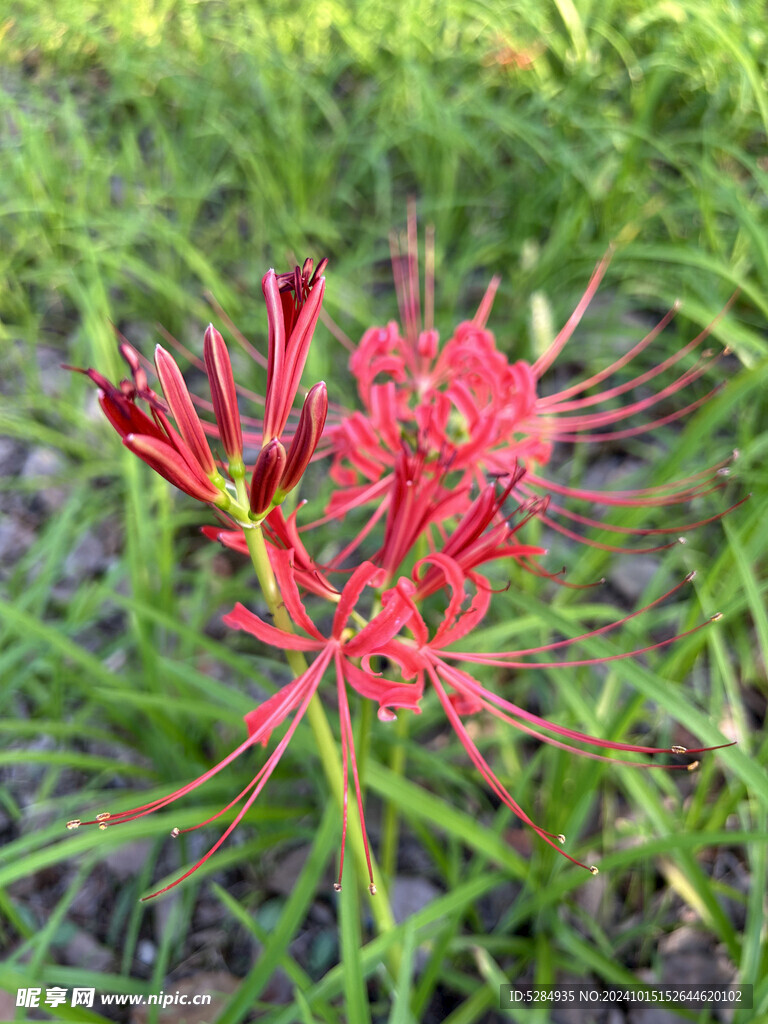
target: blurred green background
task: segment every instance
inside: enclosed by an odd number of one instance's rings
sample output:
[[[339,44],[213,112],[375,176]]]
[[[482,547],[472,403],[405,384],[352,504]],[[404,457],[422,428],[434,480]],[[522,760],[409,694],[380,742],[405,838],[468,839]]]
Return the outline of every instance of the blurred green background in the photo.
[[[2,608],[0,718],[0,942],[6,953],[7,1020],[19,986],[91,984],[100,992],[158,992],[195,984],[227,992],[197,1021],[495,1022],[503,980],[683,981],[667,970],[756,983],[755,1010],[734,1020],[768,1019],[768,964],[762,943],[766,884],[765,667],[768,649],[764,572],[768,168],[765,11],[763,3],[519,2],[304,2],[16,2],[0,15],[0,423]],[[713,337],[734,352],[709,378],[730,383],[683,427],[625,447],[643,487],[691,473],[740,448],[731,501],[751,490],[752,501],[663,558],[622,561],[591,549],[556,549],[576,580],[608,576],[608,591],[550,592],[530,579],[517,581],[477,644],[496,647],[582,630],[656,595],[692,568],[699,570],[692,600],[635,620],[619,637],[587,645],[588,657],[643,645],[660,628],[685,628],[719,609],[725,622],[636,665],[494,679],[555,720],[620,740],[643,734],[674,743],[679,721],[705,744],[736,735],[739,746],[707,759],[697,777],[602,769],[483,726],[477,739],[523,805],[601,864],[600,880],[584,879],[495,807],[432,705],[419,720],[370,732],[366,775],[373,834],[404,922],[392,937],[377,940],[354,884],[335,902],[326,876],[339,848],[338,813],[317,772],[311,738],[301,732],[239,835],[169,899],[141,905],[137,898],[208,848],[168,842],[168,830],[211,814],[252,776],[240,763],[178,810],[103,833],[61,834],[66,819],[136,802],[135,791],[161,793],[202,771],[240,741],[242,714],[286,675],[278,660],[224,631],[219,617],[253,585],[245,568],[199,538],[200,512],[133,461],[101,420],[84,380],[59,369],[64,362],[121,375],[113,327],[150,356],[160,324],[198,354],[214,299],[257,346],[266,343],[260,276],[295,255],[329,256],[327,310],[349,336],[396,315],[386,236],[403,225],[408,197],[437,232],[437,322],[443,335],[472,311],[492,273],[503,275],[490,326],[510,356],[529,358],[570,313],[596,262],[613,242],[617,250],[601,293],[560,365],[573,373],[601,367],[679,297],[683,311],[647,357],[656,363],[708,324],[737,289],[738,295]],[[304,380],[327,379],[332,399],[352,401],[344,351],[322,327]],[[59,1006],[56,1019],[155,1021],[168,1015],[97,1007],[88,1013]],[[578,481],[615,452],[559,454],[559,479]],[[393,941],[403,946],[402,973],[393,980],[381,966]],[[321,559],[340,544],[337,532],[313,537]],[[238,378],[258,389],[259,371],[243,359]],[[722,508],[714,496],[689,512],[697,520]]]

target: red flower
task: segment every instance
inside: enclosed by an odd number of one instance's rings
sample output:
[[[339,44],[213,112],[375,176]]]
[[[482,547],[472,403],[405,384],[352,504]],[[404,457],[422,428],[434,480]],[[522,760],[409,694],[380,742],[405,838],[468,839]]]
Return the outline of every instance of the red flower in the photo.
[[[656,430],[698,408],[718,389],[714,388],[676,410],[636,423],[635,419],[700,379],[720,357],[708,353],[654,393],[616,406],[615,400],[648,385],[690,355],[710,333],[711,327],[655,367],[617,384],[614,376],[641,354],[670,322],[674,310],[627,353],[600,372],[547,397],[541,395],[541,381],[574,332],[595,293],[607,267],[609,255],[600,262],[574,312],[543,355],[535,363],[509,361],[486,326],[499,279],[493,278],[473,320],[461,323],[442,347],[431,321],[433,279],[427,274],[425,316],[422,324],[415,216],[409,215],[407,250],[393,246],[393,269],[402,327],[394,323],[367,330],[349,359],[365,412],[353,412],[330,426],[329,433],[333,455],[332,476],[338,486],[327,509],[328,517],[337,517],[364,503],[387,501],[404,441],[425,453],[423,474],[443,478],[449,469],[466,495],[470,484],[484,485],[487,476],[510,477],[518,464],[527,470],[514,489],[520,500],[549,494],[608,507],[649,508],[680,504],[723,488],[727,459],[698,474],[661,487],[607,492],[559,485],[541,474],[556,443],[620,440]],[[695,523],[657,529],[614,526],[553,501],[539,511],[547,525],[573,539],[611,551],[654,551],[677,543],[680,534],[726,514],[730,509]],[[588,538],[562,521],[630,536],[660,536],[663,542],[647,548],[626,547]],[[433,254],[428,250],[428,267],[434,264]]]
[[[372,651],[383,649],[411,617],[413,605],[406,599],[408,587],[390,596],[382,610],[356,634],[348,625],[360,596],[366,587],[377,585],[382,575],[381,570],[370,562],[364,562],[353,573],[341,593],[333,620],[330,636],[323,636],[309,617],[301,600],[294,577],[291,552],[274,552],[273,564],[282,599],[293,622],[309,635],[304,636],[286,632],[264,621],[239,603],[222,619],[228,627],[246,631],[268,645],[282,649],[318,653],[310,669],[321,664],[313,683],[313,693],[326,667],[333,661],[336,677],[344,778],[342,848],[337,889],[341,884],[347,821],[347,787],[351,768],[367,857],[371,890],[375,891],[370,858],[346,689],[347,685],[363,696],[377,701],[379,718],[386,721],[395,718],[394,709],[400,708],[420,713],[421,685],[394,682],[365,669],[365,659]],[[394,650],[394,660],[398,661],[398,651]],[[355,663],[363,658],[363,668]]]
[[[535,363],[509,362],[486,327],[498,281],[493,279],[473,320],[460,325],[442,348],[432,324],[432,281],[428,277],[424,324],[421,320],[415,220],[410,218],[408,251],[393,258],[402,325],[367,331],[351,360],[365,409],[336,422],[331,428],[332,476],[338,486],[320,523],[372,504],[367,520],[327,565],[317,566],[301,539],[294,512],[287,520],[278,505],[300,480],[318,447],[328,412],[327,388],[322,381],[309,390],[292,436],[284,436],[324,296],[323,260],[314,272],[311,259],[287,275],[268,271],[262,282],[269,324],[266,397],[262,432],[244,435],[246,444],[259,443],[247,485],[238,394],[225,341],[212,325],[206,330],[204,352],[216,425],[202,423],[175,360],[159,346],[155,360],[165,399],[152,390],[137,352],[122,345],[133,378],[115,387],[94,370],[83,371],[97,384],[102,408],[126,445],[160,474],[191,495],[228,513],[240,529],[204,529],[207,536],[250,555],[277,627],[237,603],[223,622],[277,649],[314,655],[308,668],[288,656],[299,676],[246,716],[249,737],[210,771],[165,797],[125,812],[97,815],[93,822],[104,828],[150,814],[192,791],[288,721],[288,729],[247,787],[200,828],[241,804],[223,836],[171,888],[205,862],[239,823],[270,777],[329,668],[334,671],[342,748],[343,819],[339,882],[343,871],[350,775],[354,786],[372,892],[374,888],[347,690],[377,702],[379,719],[391,721],[397,708],[417,712],[428,680],[462,744],[495,795],[553,847],[566,841],[537,825],[506,788],[475,745],[462,718],[482,710],[539,740],[592,759],[610,760],[594,748],[651,755],[687,753],[682,747],[658,748],[603,740],[549,721],[488,690],[456,662],[522,669],[605,664],[663,647],[707,624],[642,648],[605,657],[547,661],[534,660],[612,630],[678,592],[685,581],[640,610],[577,637],[517,650],[481,653],[451,649],[482,622],[494,594],[483,568],[502,559],[538,576],[556,579],[535,561],[547,551],[519,540],[518,532],[533,515],[571,538],[583,539],[562,521],[635,535],[676,535],[680,528],[622,529],[561,506],[549,495],[630,508],[666,507],[721,489],[724,462],[669,486],[606,493],[557,485],[540,475],[555,443],[627,438],[667,423],[702,404],[706,395],[643,425],[624,425],[625,418],[644,413],[700,378],[715,360],[709,354],[653,394],[614,408],[614,400],[654,380],[693,351],[706,332],[657,367],[589,395],[648,347],[672,314],[624,356],[603,371],[547,397],[539,394],[539,382],[573,333],[606,270],[607,258],[598,266],[577,308],[545,353]],[[336,605],[330,632],[322,634],[304,607],[299,587]],[[420,605],[444,588],[448,594],[445,615],[431,636]],[[381,523],[383,536],[371,559],[350,570],[341,567]],[[206,435],[218,437],[227,455],[230,486],[220,473]],[[373,657],[388,658],[402,678],[388,679],[371,668]],[[369,622],[356,607],[368,589],[376,591]],[[335,570],[352,572],[341,591],[328,578]],[[587,539],[608,551],[628,549]],[[641,767],[695,767],[634,762]],[[314,705],[309,718],[320,731]],[[467,605],[466,583],[475,591]]]
[[[211,817],[187,829],[173,828],[171,835],[177,837],[183,832],[189,832],[210,824],[246,798],[233,820],[220,837],[194,865],[170,884],[142,899],[150,899],[173,888],[192,874],[213,855],[239,824],[260,793],[276,767],[305,712],[321,678],[331,659],[332,651],[322,653],[304,674],[295,679],[245,717],[249,737],[217,764],[199,777],[166,796],[129,810],[115,813],[103,812],[90,821],[73,820],[67,823],[68,829],[75,829],[83,825],[97,824],[103,829],[128,822],[162,809],[201,786],[233,761],[258,743],[266,744],[272,732],[293,713],[293,717],[286,732],[264,764],[251,781],[232,801]]]
[[[339,879],[335,886],[340,889],[347,824],[347,789],[351,772],[363,830],[363,839],[368,860],[371,892],[375,892],[370,861],[346,686],[379,703],[379,718],[393,720],[395,707],[419,713],[420,685],[392,682],[354,664],[373,650],[384,647],[412,615],[411,604],[398,593],[356,636],[347,624],[363,591],[382,574],[371,562],[360,565],[342,591],[329,637],[323,637],[308,617],[293,578],[291,552],[283,551],[276,555],[274,564],[282,595],[291,616],[310,636],[294,635],[270,625],[238,603],[223,620],[230,628],[243,630],[271,645],[286,650],[314,651],[318,655],[305,671],[245,717],[249,737],[209,771],[164,797],[116,814],[105,812],[86,822],[75,818],[67,824],[70,829],[97,823],[101,829],[131,821],[166,807],[199,787],[256,744],[267,745],[273,730],[293,715],[286,733],[248,785],[220,811],[189,829],[172,829],[173,837],[212,823],[244,800],[232,823],[197,863],[168,885],[144,898],[149,899],[175,887],[210,858],[239,824],[268,781],[290,741],[328,667],[334,666],[341,731],[344,780],[344,808]]]
[[[267,388],[264,418],[263,443],[282,435],[296,394],[320,310],[325,288],[325,280],[322,274],[328,260],[322,260],[314,272],[312,260],[307,258],[302,269],[296,267],[293,273],[277,275],[271,269],[262,280],[269,324],[269,350],[267,372]]]
[[[118,388],[93,369],[83,370],[72,368],[88,376],[97,385],[99,403],[108,420],[121,437],[124,444],[160,475],[192,497],[224,507],[230,503],[227,494],[215,481],[220,479],[182,379],[170,356],[158,347],[158,363],[169,386],[169,396],[178,420],[180,430],[176,430],[166,415],[169,406],[146,385],[146,375],[140,365],[137,353],[124,343],[120,348],[133,370],[134,383],[124,380]],[[139,395],[149,403],[151,417],[142,411],[135,403]]]
[[[210,323],[204,336],[204,358],[210,386],[215,416],[223,446],[230,463],[242,461],[243,443],[236,389],[229,354],[225,343],[221,335]]]
[[[438,571],[447,582],[451,597],[444,617],[431,639],[426,624],[415,602],[419,594],[401,580],[395,588],[403,601],[413,602],[413,612],[406,625],[413,636],[413,644],[398,638],[388,641],[377,653],[396,660],[421,687],[425,673],[429,679],[450,723],[474,764],[497,797],[521,820],[568,859],[583,867],[588,867],[559,848],[565,839],[538,826],[515,800],[484,759],[463,723],[462,716],[484,711],[538,740],[585,757],[605,761],[612,759],[556,738],[563,737],[585,746],[647,754],[698,754],[720,747],[690,749],[674,746],[668,749],[609,741],[558,725],[532,713],[489,690],[452,661],[463,661],[518,669],[559,668],[603,664],[636,656],[668,645],[719,619],[719,614],[690,630],[644,648],[604,657],[551,662],[531,661],[529,657],[561,649],[613,630],[669,598],[693,578],[694,573],[648,605],[616,621],[576,637],[530,648],[483,654],[445,649],[459,641],[477,627],[488,609],[489,595],[487,588],[479,585],[469,607],[462,611],[464,600],[464,572],[456,561],[442,553],[424,558],[414,569],[416,579],[422,563]],[[681,765],[621,761],[631,766],[694,770],[698,762]]]
[[[298,484],[320,441],[328,409],[327,388],[322,381],[309,391],[287,453],[278,437],[284,429],[296,393],[324,292],[324,278],[318,276],[326,260],[312,276],[312,260],[307,260],[303,271],[277,277],[272,270],[264,279],[270,325],[270,359],[262,452],[255,458],[247,507],[242,508],[234,501],[214,459],[206,434],[217,433],[227,457],[229,471],[235,482],[244,478],[243,435],[231,360],[222,335],[210,324],[204,338],[204,366],[209,382],[216,427],[201,421],[194,406],[202,403],[191,397],[179,368],[171,354],[158,345],[155,354],[155,363],[164,398],[151,389],[139,355],[127,342],[119,346],[134,378],[115,386],[94,369],[82,370],[99,388],[99,402],[108,419],[123,439],[123,443],[158,473],[191,496],[230,512],[237,521],[260,520]],[[147,402],[150,416],[137,407],[137,399]]]

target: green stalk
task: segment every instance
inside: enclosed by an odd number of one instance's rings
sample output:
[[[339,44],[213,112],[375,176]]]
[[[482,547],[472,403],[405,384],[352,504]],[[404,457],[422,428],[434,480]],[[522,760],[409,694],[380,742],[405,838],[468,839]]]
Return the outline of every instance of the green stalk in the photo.
[[[306,715],[314,734],[323,770],[332,793],[342,807],[344,782],[342,767],[334,737],[320,699],[316,693],[307,708]],[[282,600],[270,563],[261,527],[254,526],[244,530],[251,559],[268,607],[274,618],[275,626],[287,632],[293,632],[292,624]],[[380,936],[396,927],[382,876],[371,853],[371,859],[377,890],[369,905]],[[366,877],[368,872],[359,814],[354,799],[348,801],[348,823],[347,836],[360,878]],[[301,675],[308,666],[301,651],[285,651],[288,662],[296,677]],[[394,943],[390,950],[389,965],[396,978],[400,959],[400,947]]]

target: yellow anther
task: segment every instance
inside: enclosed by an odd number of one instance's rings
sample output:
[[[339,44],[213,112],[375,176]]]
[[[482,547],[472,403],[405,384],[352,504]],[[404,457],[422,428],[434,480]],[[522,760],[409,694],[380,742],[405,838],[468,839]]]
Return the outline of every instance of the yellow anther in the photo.
[[[589,871],[593,876],[597,876],[599,873],[599,869],[595,866],[594,865],[589,867]]]
[[[180,835],[180,830],[178,827],[174,827],[171,831],[170,833],[171,837],[176,838]]]
[[[372,882],[368,887],[370,895],[375,895],[377,891],[376,885]]]
[[[111,812],[102,812],[96,815],[96,821],[100,822],[107,820],[111,818]]]
[[[677,754],[684,754],[687,752],[687,748],[683,746],[679,745],[674,745],[670,748],[672,753]]]
[[[74,830],[78,828],[81,824],[81,819],[74,819],[67,822],[66,826],[68,830]]]

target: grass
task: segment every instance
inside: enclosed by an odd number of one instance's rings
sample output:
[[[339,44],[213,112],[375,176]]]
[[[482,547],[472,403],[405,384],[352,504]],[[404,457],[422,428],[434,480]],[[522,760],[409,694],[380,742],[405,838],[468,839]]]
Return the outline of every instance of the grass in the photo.
[[[382,4],[188,3],[42,4],[21,0],[0,27],[3,176],[0,182],[0,340],[4,357],[0,434],[55,458],[29,473],[2,477],[2,509],[33,532],[28,548],[4,567],[0,653],[2,736],[0,806],[7,819],[0,863],[0,941],[6,948],[5,987],[88,984],[100,991],[156,992],[183,973],[202,908],[216,906],[227,967],[238,943],[264,945],[240,970],[238,989],[210,1019],[233,1024],[258,1011],[267,1022],[495,1020],[500,980],[552,981],[564,969],[583,980],[627,982],[658,962],[660,940],[685,921],[724,951],[742,981],[755,983],[755,1009],[736,1022],[768,1016],[768,966],[763,939],[766,867],[766,739],[754,728],[765,708],[768,647],[764,574],[766,317],[768,309],[763,4],[713,7],[690,3],[451,3]],[[364,894],[347,885],[342,903],[331,903],[325,878],[338,847],[338,819],[316,771],[311,738],[301,730],[241,833],[179,891],[170,916],[136,899],[194,856],[161,838],[228,801],[249,766],[235,767],[180,809],[106,833],[67,835],[61,823],[87,809],[130,807],[136,789],[161,793],[231,750],[246,710],[287,675],[276,659],[222,630],[218,617],[251,586],[249,575],[198,538],[196,512],[129,457],[98,418],[81,379],[55,370],[60,361],[120,373],[111,323],[149,354],[158,322],[198,352],[213,295],[250,339],[264,344],[260,276],[291,253],[331,256],[327,307],[350,337],[394,315],[385,241],[412,194],[437,233],[438,321],[444,331],[472,310],[492,273],[504,275],[491,323],[500,345],[523,359],[535,354],[539,330],[565,321],[594,264],[612,241],[618,248],[607,284],[567,357],[573,370],[603,366],[617,339],[638,335],[628,313],[657,313],[681,297],[682,314],[653,350],[657,360],[711,321],[736,288],[739,295],[714,337],[732,346],[727,387],[673,435],[630,450],[645,462],[643,486],[691,473],[731,446],[742,450],[732,496],[753,492],[751,501],[664,558],[646,596],[695,567],[695,591],[674,620],[663,610],[587,647],[596,655],[641,645],[660,626],[687,625],[719,609],[725,621],[640,663],[621,661],[599,677],[586,669],[519,675],[514,699],[543,707],[550,718],[608,736],[673,735],[679,721],[706,744],[736,730],[740,745],[708,758],[694,779],[604,769],[490,730],[480,740],[523,804],[601,863],[600,901],[590,909],[584,878],[536,841],[528,845],[484,792],[433,705],[396,732],[374,723],[365,781],[398,870],[426,876],[437,893],[384,938],[371,934]],[[474,643],[492,645],[612,617],[610,591],[548,593],[528,579],[498,601],[499,617]],[[131,838],[150,843],[111,899],[110,921],[87,919],[77,896],[106,871],[105,858]],[[305,379],[325,378],[338,401],[352,396],[338,344],[319,331]],[[270,859],[311,844],[312,854],[290,893],[267,900]],[[63,954],[72,926],[89,931],[112,956],[112,967],[66,964]],[[612,578],[616,561],[587,549],[563,551],[573,579]],[[559,478],[581,478],[589,460],[566,452]],[[103,554],[93,573],[78,569],[95,536]],[[287,1005],[268,996],[280,968],[288,979]],[[397,978],[381,971],[394,942],[403,952]],[[141,966],[140,945],[153,943],[154,966]],[[258,372],[242,362],[241,378],[258,388]],[[101,1021],[99,1008],[65,1018]],[[331,923],[312,926],[323,907]]]

